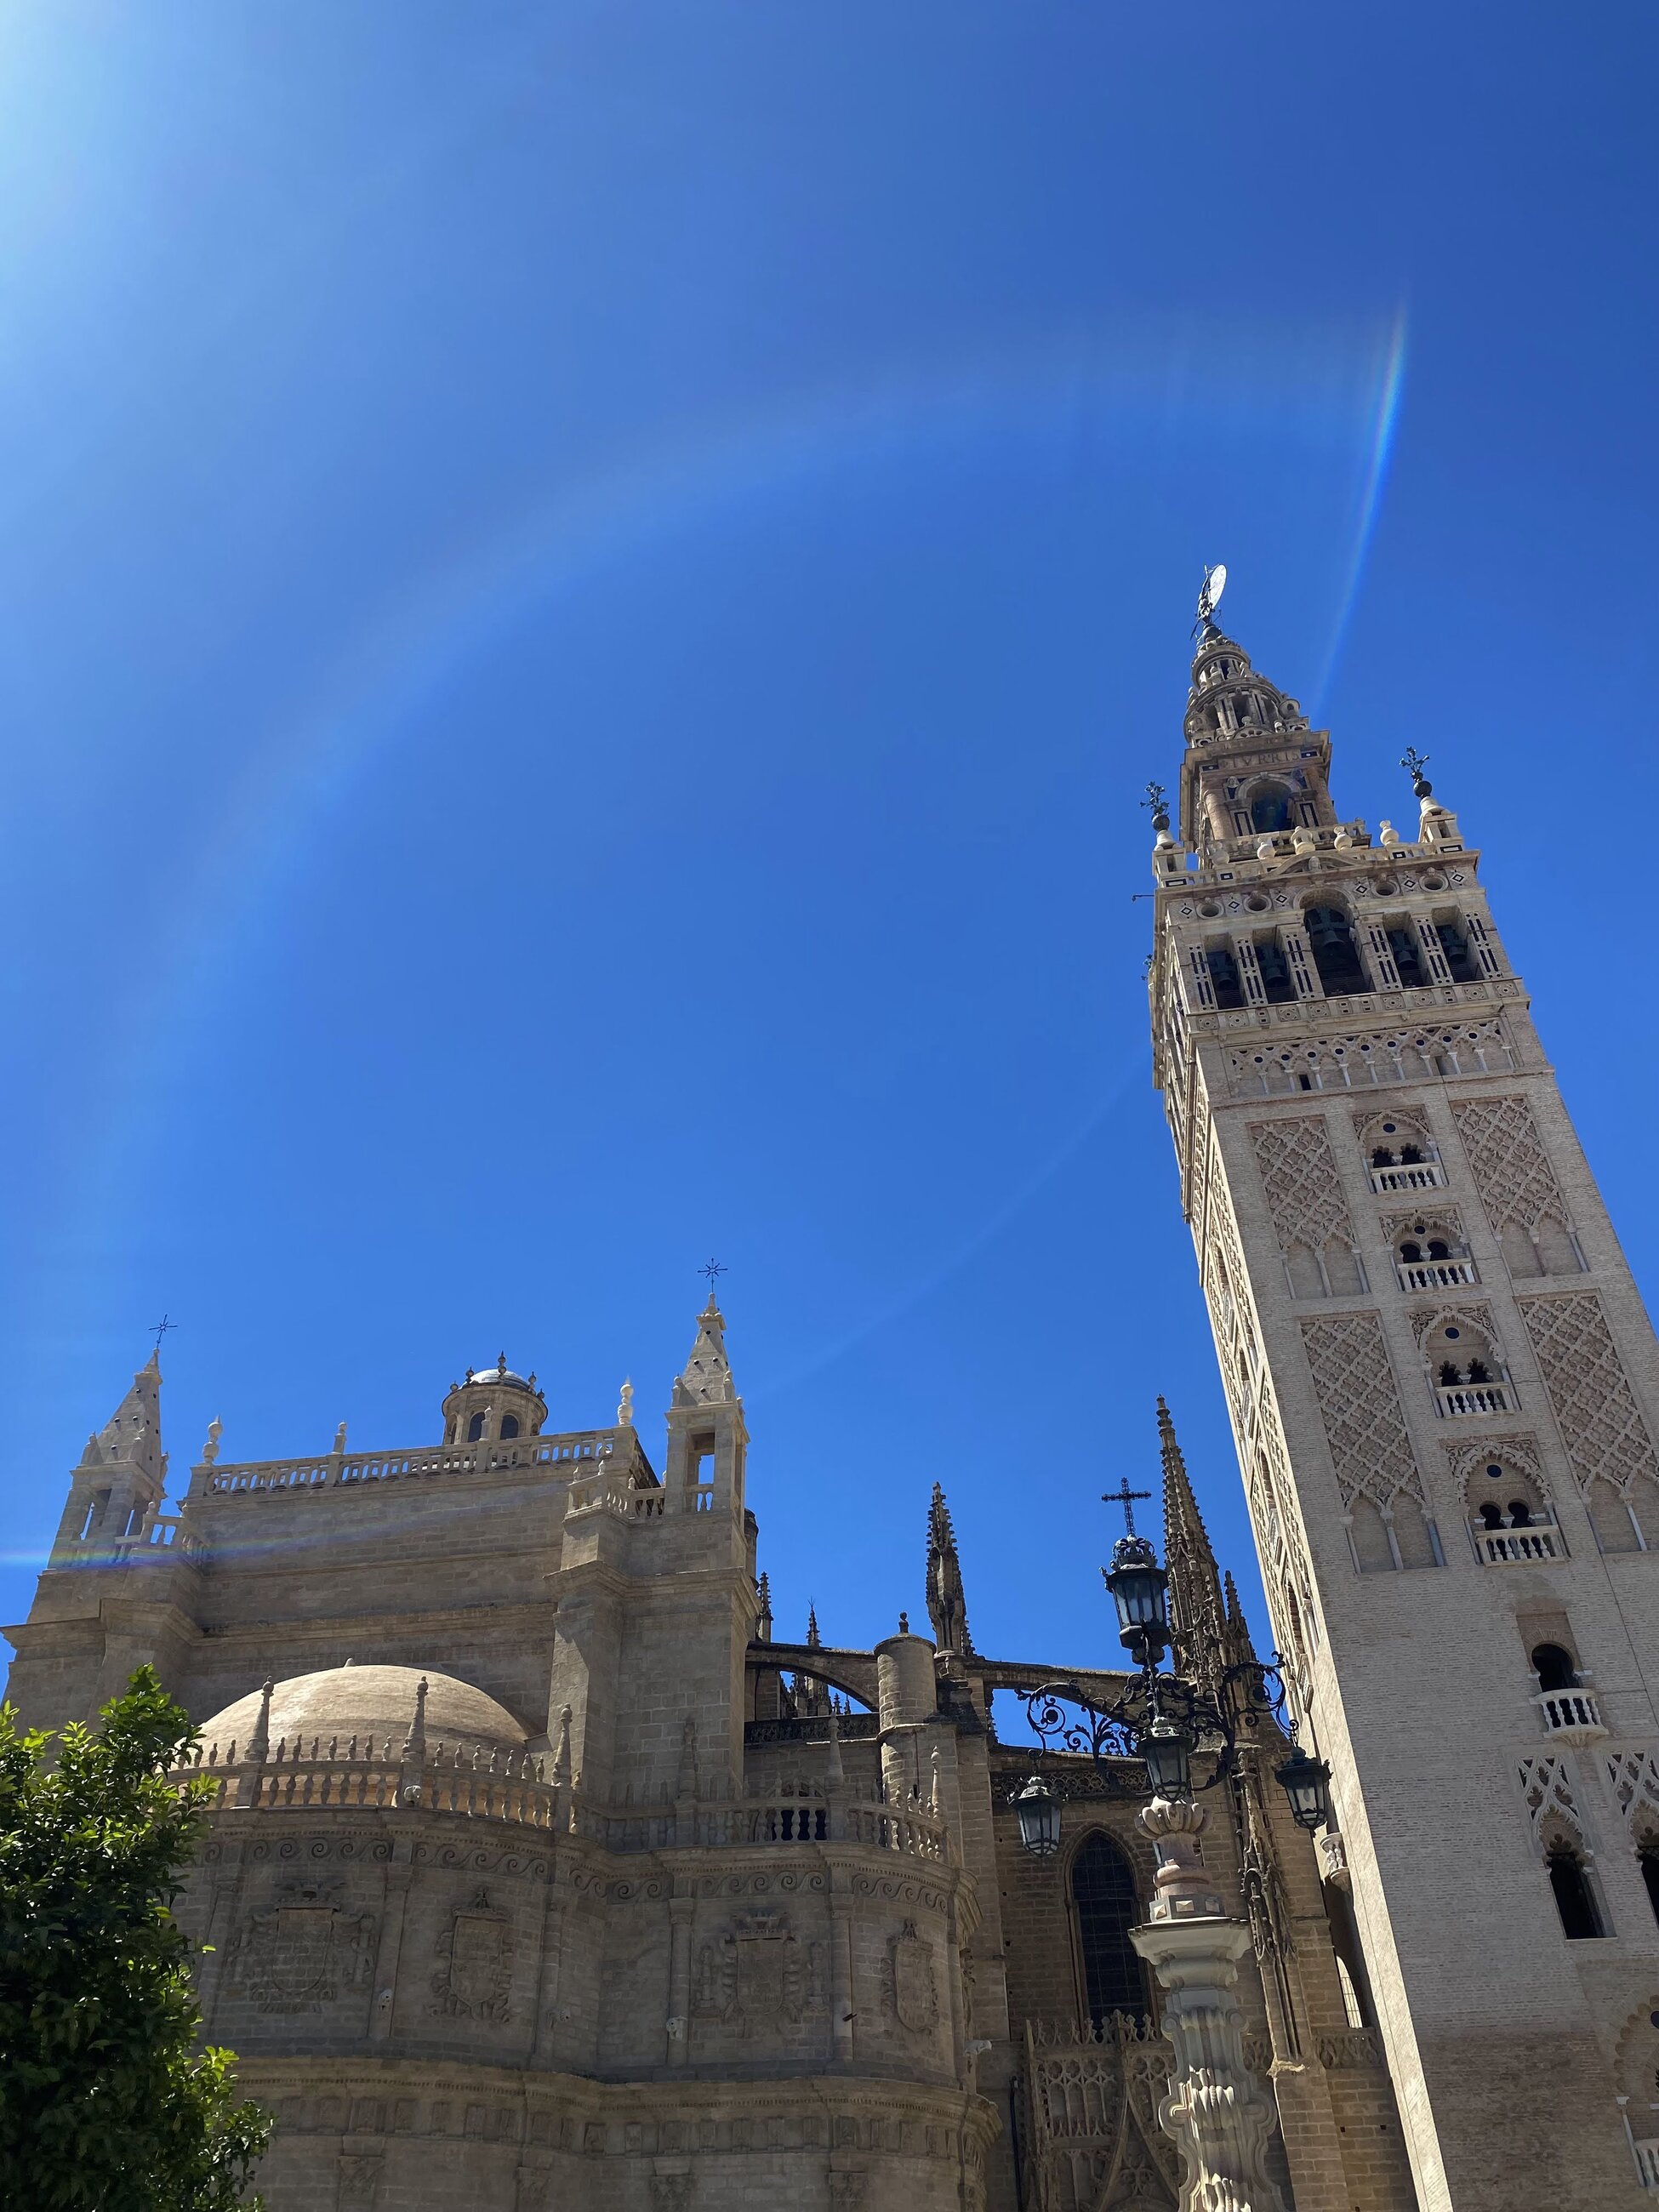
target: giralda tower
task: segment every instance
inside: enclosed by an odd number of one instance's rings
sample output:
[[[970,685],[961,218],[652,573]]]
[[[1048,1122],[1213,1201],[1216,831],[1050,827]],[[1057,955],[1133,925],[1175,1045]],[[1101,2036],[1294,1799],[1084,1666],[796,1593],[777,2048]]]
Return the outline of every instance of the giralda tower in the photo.
[[[1601,2212],[1659,2190],[1659,1369],[1653,1333],[1489,913],[1474,851],[1415,767],[1420,819],[1401,835],[1340,821],[1328,793],[1329,742],[1215,624],[1206,586],[1187,707],[1177,838],[1155,813],[1156,939],[1150,981],[1154,1049],[1276,1636],[1310,1735],[1333,1767],[1334,1826],[1321,1841],[1334,1937],[1360,2008],[1374,2014],[1394,2075],[1423,2212]]]

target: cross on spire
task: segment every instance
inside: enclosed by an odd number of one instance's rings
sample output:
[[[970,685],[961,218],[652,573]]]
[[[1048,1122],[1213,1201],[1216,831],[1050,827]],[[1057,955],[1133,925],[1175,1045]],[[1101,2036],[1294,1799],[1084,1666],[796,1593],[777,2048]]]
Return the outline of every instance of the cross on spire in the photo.
[[[166,1334],[176,1329],[178,1325],[172,1323],[165,1310],[161,1321],[154,1326],[150,1333],[155,1336],[156,1351],[159,1355],[162,1338]]]
[[[1133,1509],[1133,1502],[1139,1500],[1151,1500],[1151,1492],[1137,1492],[1129,1488],[1126,1478],[1117,1491],[1103,1494],[1103,1502],[1118,1504],[1124,1513],[1127,1534],[1131,1537],[1135,1534]]]
[[[726,1267],[712,1257],[697,1271],[708,1279],[711,1297],[715,1291],[718,1276],[728,1271]]]

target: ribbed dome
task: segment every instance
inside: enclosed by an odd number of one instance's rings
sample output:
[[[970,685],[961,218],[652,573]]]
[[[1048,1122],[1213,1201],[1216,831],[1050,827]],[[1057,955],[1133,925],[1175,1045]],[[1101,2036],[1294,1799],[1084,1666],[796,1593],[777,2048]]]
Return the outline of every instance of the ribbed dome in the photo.
[[[275,1686],[268,1725],[270,1746],[284,1739],[391,1738],[394,1753],[409,1735],[422,1669],[387,1665],[346,1666],[289,1679]],[[424,1670],[428,1688],[425,1723],[428,1744],[480,1743],[521,1750],[528,1734],[500,1704],[479,1689],[443,1674]],[[223,1710],[203,1726],[204,1745],[248,1744],[258,1726],[262,1694],[255,1691]]]

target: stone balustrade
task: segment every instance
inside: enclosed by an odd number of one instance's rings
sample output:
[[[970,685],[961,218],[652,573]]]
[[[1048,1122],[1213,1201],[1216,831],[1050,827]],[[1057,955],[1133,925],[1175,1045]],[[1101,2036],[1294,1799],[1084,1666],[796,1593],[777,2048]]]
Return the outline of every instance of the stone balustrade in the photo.
[[[310,1459],[204,1465],[194,1471],[207,1495],[216,1498],[345,1486],[410,1478],[555,1467],[609,1457],[616,1449],[616,1431],[600,1431],[544,1437],[533,1437],[477,1446],[452,1445],[389,1451],[319,1455]]]

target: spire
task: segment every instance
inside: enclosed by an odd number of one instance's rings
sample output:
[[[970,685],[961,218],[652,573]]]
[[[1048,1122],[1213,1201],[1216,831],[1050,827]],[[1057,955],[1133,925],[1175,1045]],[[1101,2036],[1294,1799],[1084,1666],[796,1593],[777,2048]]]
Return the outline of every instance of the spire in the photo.
[[[769,1573],[763,1571],[758,1577],[757,1587],[757,1640],[769,1643],[772,1640],[773,1616]]]
[[[809,1601],[809,1611],[806,1639],[808,1646],[813,1648],[821,1648],[821,1638],[815,1602]]]
[[[1326,733],[1310,731],[1298,703],[1255,672],[1248,653],[1215,623],[1209,576],[1200,598],[1184,729],[1186,742],[1179,799],[1179,834],[1185,847],[1205,848],[1237,840],[1302,836],[1336,823],[1328,793],[1329,744]]]
[[[927,1609],[937,1649],[966,1654],[973,1650],[966,1615],[964,1590],[952,1522],[941,1485],[934,1483],[929,1512],[926,1581]]]
[[[697,1335],[686,1365],[673,1385],[672,1403],[679,1407],[737,1403],[738,1398],[724,1342],[725,1321],[711,1289],[707,1304],[697,1317]]]
[[[1201,1667],[1205,1656],[1218,1649],[1225,1632],[1222,1588],[1216,1559],[1193,1491],[1167,1405],[1160,1395],[1156,1404],[1164,1484],[1165,1562],[1170,1578],[1171,1624],[1182,1638],[1188,1664]]]
[[[157,1351],[135,1375],[131,1387],[96,1439],[97,1458],[91,1457],[93,1444],[91,1438],[82,1464],[108,1464],[129,1468],[159,1491],[166,1476],[165,1459],[161,1449],[159,1395],[161,1379]]]

